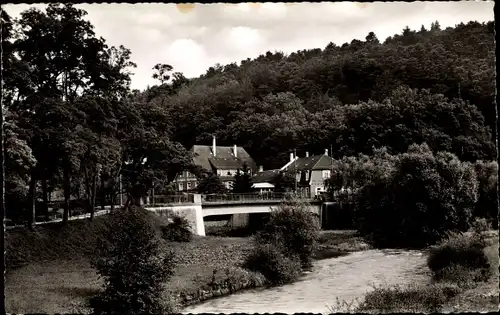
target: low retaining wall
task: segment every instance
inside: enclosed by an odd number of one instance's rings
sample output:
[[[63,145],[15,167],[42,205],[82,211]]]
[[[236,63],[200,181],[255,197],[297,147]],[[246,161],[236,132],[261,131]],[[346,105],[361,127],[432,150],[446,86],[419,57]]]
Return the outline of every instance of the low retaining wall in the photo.
[[[181,304],[185,307],[203,302],[210,299],[229,295],[241,291],[261,287],[263,287],[266,283],[265,277],[259,274],[255,274],[249,278],[239,279],[235,279],[230,277],[221,281],[216,282],[209,287],[202,288],[195,292],[185,293],[183,292],[178,295]]]

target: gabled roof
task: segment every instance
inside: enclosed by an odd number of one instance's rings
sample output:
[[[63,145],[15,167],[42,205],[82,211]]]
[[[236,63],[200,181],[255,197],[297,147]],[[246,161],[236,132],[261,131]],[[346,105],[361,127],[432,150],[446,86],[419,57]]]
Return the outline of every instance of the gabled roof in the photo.
[[[244,163],[246,162],[248,166],[252,171],[252,173],[256,172],[257,166],[255,162],[245,149],[241,147],[237,147],[237,156],[235,157],[233,153],[233,147],[219,146],[216,147],[216,156],[213,157],[212,146],[202,145],[194,145],[191,150],[194,154],[193,161],[195,165],[198,165],[209,171],[213,169],[232,170],[241,169]]]
[[[326,155],[315,155],[308,157],[303,157],[299,158],[291,163],[285,168],[288,170],[304,171],[317,170],[330,170],[332,167],[333,159]]]
[[[280,171],[279,169],[276,169],[272,170],[268,170],[260,172],[256,174],[252,177],[252,182],[255,183],[268,183],[272,181],[275,177],[277,175],[281,172]]]

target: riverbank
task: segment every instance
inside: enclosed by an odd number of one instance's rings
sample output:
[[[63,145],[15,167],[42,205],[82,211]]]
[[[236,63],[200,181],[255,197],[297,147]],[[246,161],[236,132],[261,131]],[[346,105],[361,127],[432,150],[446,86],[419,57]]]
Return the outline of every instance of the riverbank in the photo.
[[[454,263],[450,260],[446,265],[448,269],[442,269],[445,273],[437,279],[430,279],[425,284],[402,286],[381,286],[368,293],[358,307],[349,303],[337,301],[337,305],[333,307],[330,311],[373,313],[422,312],[456,313],[467,312],[494,312],[499,310],[499,295],[498,248],[499,244],[498,237],[498,231],[483,232],[486,246],[482,250],[487,264],[485,268],[478,264],[478,260],[474,260],[474,265],[460,265],[460,260]],[[462,254],[458,254],[460,250],[465,252],[466,242],[472,242],[475,237],[470,233],[466,233],[463,237],[451,238],[448,247],[443,249],[444,254],[451,259],[472,259]],[[429,270],[429,275],[434,274]],[[464,260],[464,264],[469,263]]]
[[[476,286],[463,291],[443,305],[443,312],[463,313],[468,312],[498,312],[499,308],[499,296],[500,292],[499,287],[499,246],[498,231],[491,231],[487,237],[486,241],[489,245],[485,247],[484,251],[490,263],[490,268],[491,274],[487,281],[483,282],[479,282],[475,284]]]
[[[6,285],[6,310],[11,313],[88,313],[87,300],[101,289],[102,283],[89,263],[95,240],[99,238],[105,238],[107,227],[105,217],[99,217],[93,221],[73,222],[64,228],[55,225],[35,228],[35,232],[30,232],[20,229],[8,232],[6,239],[7,262]],[[196,237],[189,243],[170,243],[164,244],[176,252],[176,263],[175,274],[166,286],[169,293],[175,297],[181,306],[194,304],[216,297],[247,289],[265,286],[265,280],[262,275],[250,272],[240,267],[246,254],[253,248],[252,238]],[[319,249],[315,253],[315,259],[321,259],[340,256],[345,253],[368,248],[354,231],[331,232],[325,230],[321,236]],[[162,225],[161,217],[152,217],[152,225],[158,227]]]

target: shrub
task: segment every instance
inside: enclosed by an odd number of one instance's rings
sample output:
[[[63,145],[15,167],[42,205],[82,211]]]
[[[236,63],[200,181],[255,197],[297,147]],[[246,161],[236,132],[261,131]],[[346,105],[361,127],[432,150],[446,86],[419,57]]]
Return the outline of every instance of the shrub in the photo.
[[[358,312],[369,312],[367,311],[377,312],[439,312],[441,306],[461,291],[458,286],[451,284],[435,284],[431,285],[420,286],[414,285],[406,287],[399,286],[387,287],[377,287],[366,295],[364,300],[358,308]]]
[[[292,282],[300,276],[301,270],[301,264],[298,256],[286,256],[281,249],[272,244],[263,244],[261,245],[257,245],[254,250],[247,258],[244,264],[244,267],[249,270],[259,272],[266,277],[270,284],[279,285]]]
[[[384,247],[388,246],[407,247],[424,247],[440,240],[448,230],[465,231],[471,227],[474,205],[477,199],[477,180],[473,166],[469,163],[459,161],[456,156],[445,152],[440,152],[434,155],[427,145],[411,145],[407,153],[386,158],[393,163],[393,167],[382,166],[388,172],[373,172],[356,196],[355,220],[360,232],[370,237],[374,245]]]
[[[437,246],[431,249],[427,262],[429,268],[432,272],[434,281],[444,281],[442,280],[452,281],[464,284],[470,280],[476,281],[481,280],[485,280],[489,275],[490,266],[488,258],[484,252],[485,242],[477,233],[449,233],[449,236],[445,239]]]
[[[179,242],[190,242],[192,239],[192,234],[189,221],[186,219],[175,215],[172,222],[165,226],[161,228],[163,238],[168,241]]]
[[[488,219],[494,229],[498,229],[498,200],[497,196],[498,184],[498,164],[495,162],[491,162],[477,161],[475,164],[475,169],[477,174],[479,185],[479,193],[478,200],[475,207],[475,216]]]
[[[97,296],[91,299],[90,304],[95,314],[136,314],[140,313],[161,314],[168,312],[172,312],[173,308],[165,294],[163,286],[173,273],[172,252],[161,253],[160,240],[152,225],[148,222],[145,210],[137,208],[124,210],[113,213],[110,218],[111,228],[106,242],[100,242],[97,249],[98,255],[92,262],[92,266],[97,269],[99,276],[103,278],[105,283],[104,291]]]
[[[476,286],[477,282],[484,281],[488,280],[488,269],[483,268],[473,269],[464,266],[460,264],[452,264],[433,272],[432,278],[435,283],[444,282],[456,283],[459,287],[467,289],[471,288]]]
[[[487,219],[483,218],[478,218],[473,222],[472,226],[472,230],[477,234],[480,235],[484,232],[491,230],[491,226]]]
[[[269,222],[265,225],[263,230],[257,234],[256,241],[259,244],[271,244],[284,250],[284,254],[290,257],[298,256],[301,262],[302,266],[307,267],[311,265],[311,256],[316,247],[319,236],[319,221],[308,209],[308,203],[301,201],[294,197],[290,197],[282,202],[275,210],[271,211]]]

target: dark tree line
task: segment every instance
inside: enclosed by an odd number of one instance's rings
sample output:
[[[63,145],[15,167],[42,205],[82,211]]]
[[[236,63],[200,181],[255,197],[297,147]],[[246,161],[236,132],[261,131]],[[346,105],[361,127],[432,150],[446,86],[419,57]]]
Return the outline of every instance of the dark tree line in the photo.
[[[32,9],[22,12],[20,19],[12,19],[5,11],[1,12],[2,21],[3,77],[3,108],[6,118],[4,143],[6,152],[6,197],[8,217],[33,222],[37,211],[47,217],[50,193],[59,189],[64,192],[64,209],[63,222],[67,221],[70,214],[72,197],[77,197],[85,201],[83,207],[93,215],[96,202],[113,204],[118,192],[118,178],[121,173],[128,204],[137,203],[147,190],[166,181],[171,181],[177,172],[189,164],[189,156],[183,146],[172,139],[172,120],[162,108],[154,103],[147,103],[138,93],[130,92],[130,74],[135,65],[131,60],[131,51],[124,47],[109,47],[103,38],[96,37],[91,24],[85,20],[86,12],[71,5],[50,4],[45,11]]]
[[[212,134],[216,134],[220,143],[230,145],[237,143],[243,146],[266,168],[281,167],[291,149],[297,148],[298,152],[321,152],[332,145],[337,156],[371,152],[373,146],[385,145],[393,152],[405,152],[411,143],[426,140],[433,150],[449,150],[463,160],[490,159],[494,158],[494,91],[494,22],[484,23],[471,22],[442,30],[436,21],[428,31],[423,26],[418,32],[405,27],[402,33],[388,38],[382,44],[371,31],[364,41],[354,40],[339,47],[331,43],[324,48],[298,51],[287,56],[280,52],[268,52],[252,60],[243,60],[240,64],[217,65],[207,70],[206,74],[194,79],[178,93],[164,92],[151,99],[152,103],[161,104],[176,120],[174,139],[187,147],[197,143],[208,143]]]
[[[216,65],[198,78],[188,79],[168,64],[158,64],[151,70],[160,83],[143,91],[130,90],[130,74],[135,65],[131,60],[131,51],[122,46],[112,48],[94,34],[93,27],[85,18],[86,12],[71,5],[50,4],[45,11],[30,9],[22,13],[20,19],[13,19],[2,10],[3,112],[6,118],[5,131],[6,198],[8,218],[20,217],[32,222],[36,212],[47,217],[51,191],[64,191],[64,222],[69,218],[74,197],[83,200],[86,211],[93,213],[96,204],[112,203],[116,200],[121,174],[127,205],[134,204],[153,187],[160,190],[173,180],[180,170],[192,167],[190,154],[185,150],[196,143],[208,143],[214,133],[222,144],[243,146],[266,169],[281,167],[291,151],[318,153],[332,146],[335,157],[373,153],[373,148],[385,146],[391,154],[405,153],[411,144],[426,142],[432,151],[449,151],[464,161],[491,160],[495,155],[494,138],[494,34],[493,21],[485,24],[473,22],[442,30],[437,22],[428,30],[414,31],[408,28],[381,43],[371,31],[364,41],[354,40],[339,47],[332,43],[323,49],[301,50],[288,55],[268,52],[254,59],[243,60],[240,64]]]

